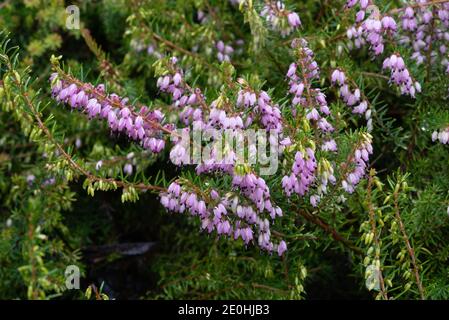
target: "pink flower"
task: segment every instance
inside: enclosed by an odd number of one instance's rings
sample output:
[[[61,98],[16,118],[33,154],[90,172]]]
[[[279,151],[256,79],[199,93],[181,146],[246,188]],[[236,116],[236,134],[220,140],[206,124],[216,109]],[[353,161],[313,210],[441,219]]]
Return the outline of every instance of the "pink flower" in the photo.
[[[292,12],[288,14],[288,21],[291,27],[296,28],[300,26],[301,24],[300,18],[299,17],[297,13],[293,12]]]
[[[285,241],[282,240],[279,244],[278,247],[278,255],[281,256],[287,251],[287,246],[285,242]]]

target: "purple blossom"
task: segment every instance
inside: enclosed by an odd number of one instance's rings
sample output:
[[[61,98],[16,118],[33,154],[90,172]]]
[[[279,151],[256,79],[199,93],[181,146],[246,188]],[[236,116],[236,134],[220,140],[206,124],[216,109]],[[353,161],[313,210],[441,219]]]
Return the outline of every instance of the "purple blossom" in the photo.
[[[317,166],[315,155],[312,149],[308,148],[304,152],[298,151],[295,155],[295,160],[292,166],[291,172],[293,172],[288,176],[284,176],[282,180],[282,186],[287,196],[290,197],[292,193],[295,193],[304,196],[315,179],[315,173]]]
[[[342,186],[345,191],[349,193],[353,193],[357,185],[365,175],[369,160],[369,155],[373,153],[372,144],[371,146],[372,137],[368,134],[362,134],[362,140],[358,147],[351,158],[350,164],[354,168],[348,172],[345,177],[342,181]]]
[[[123,169],[123,172],[127,175],[131,175],[133,172],[133,165],[129,163],[125,164],[125,165]]]
[[[270,0],[265,2],[265,4],[260,14],[263,18],[264,17],[272,29],[278,32],[283,36],[286,36],[301,26],[301,22],[300,18],[298,14],[292,11],[288,11],[282,1],[274,1]]]
[[[351,0],[346,2],[346,8],[353,8],[358,2],[360,6],[360,10],[357,12],[355,21],[358,25],[353,26],[347,30],[347,36],[350,41],[350,47],[354,46],[357,48],[362,48],[367,42],[372,53],[376,56],[378,56],[384,52],[385,44],[384,36],[393,37],[397,30],[396,20],[390,16],[383,16],[373,11],[367,18],[366,11],[369,4],[372,4],[371,0],[365,0],[357,1]]]
[[[107,120],[109,127],[112,131],[124,133],[130,138],[141,143],[142,146],[156,153],[160,152],[165,144],[162,138],[162,130],[170,131],[161,122],[164,118],[162,114],[159,110],[154,110],[150,111],[147,106],[142,106],[137,113],[128,103],[128,99],[122,98],[115,94],[107,94],[103,85],[101,84],[96,87],[88,83],[79,85],[75,83],[70,83],[71,80],[67,80],[60,78],[58,74],[54,73],[50,78],[52,85],[52,95],[56,101],[63,103],[68,103],[71,107],[87,114],[91,118],[101,118]],[[150,139],[157,140],[157,148],[150,145]]]
[[[391,71],[390,76],[390,83],[396,84],[401,89],[401,94],[409,95],[414,98],[416,92],[421,92],[421,87],[419,83],[412,78],[409,71],[406,67],[403,58],[397,54],[393,54],[388,58],[385,59],[383,63],[383,69],[387,69]]]
[[[234,52],[234,48],[232,46],[228,45],[226,45],[223,41],[219,40],[215,45],[218,52],[217,53],[217,57],[220,62],[226,61],[229,62],[231,61],[231,57]]]
[[[364,99],[362,100],[361,92],[359,88],[355,86],[353,92],[350,88],[350,85],[344,72],[339,69],[335,69],[331,75],[331,83],[339,87],[339,91],[341,99],[343,100],[348,107],[352,108],[352,112],[355,114],[364,115],[367,121],[368,132],[372,130],[371,108],[370,110],[369,107],[368,101]]]
[[[255,233],[257,236],[257,244],[261,249],[271,252],[275,247],[281,256],[287,249],[285,242],[281,241],[277,246],[271,240],[270,222],[265,218],[261,217],[262,212],[252,206],[240,202],[239,197],[221,197],[217,191],[213,189],[214,195],[211,202],[209,204],[203,194],[186,191],[180,184],[174,182],[168,187],[167,191],[160,194],[160,202],[168,211],[182,213],[188,211],[193,216],[198,217],[201,221],[201,228],[208,233],[216,232],[218,236],[231,237],[235,240],[241,239],[247,245],[254,242]],[[241,177],[239,186],[246,185],[245,189],[247,193],[254,188],[253,192],[258,194],[259,189],[266,186],[263,182],[253,175]],[[279,207],[274,208],[275,215],[280,216],[283,214]]]

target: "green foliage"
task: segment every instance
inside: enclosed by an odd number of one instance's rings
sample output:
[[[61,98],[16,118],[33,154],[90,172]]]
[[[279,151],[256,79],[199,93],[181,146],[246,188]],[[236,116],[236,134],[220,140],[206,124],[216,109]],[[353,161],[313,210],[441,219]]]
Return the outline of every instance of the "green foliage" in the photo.
[[[204,0],[139,1],[109,0],[80,2],[82,30],[66,30],[64,1],[36,1],[24,0],[1,3],[0,101],[0,298],[40,299],[63,298],[85,299],[134,298],[167,299],[299,299],[307,298],[449,299],[449,195],[448,146],[431,141],[431,133],[449,124],[448,77],[439,66],[433,66],[429,74],[425,67],[406,61],[410,71],[423,85],[423,92],[414,100],[400,96],[379,71],[381,62],[371,59],[366,50],[350,51],[343,36],[353,16],[339,13],[345,1],[287,1],[288,7],[301,13],[303,27],[289,38],[305,37],[315,52],[323,75],[316,85],[322,87],[331,101],[339,151],[330,161],[339,164],[366,133],[365,123],[338,100],[338,92],[330,87],[329,74],[337,66],[347,72],[369,100],[373,111],[373,143],[375,152],[368,177],[351,196],[332,193],[315,209],[307,205],[308,198],[294,196],[287,202],[280,187],[284,171],[267,178],[273,200],[282,206],[284,217],[275,222],[277,236],[287,240],[290,248],[283,258],[266,254],[239,241],[229,241],[200,233],[198,222],[188,217],[168,214],[160,207],[156,194],[168,185],[177,176],[208,193],[213,189],[230,190],[230,177],[212,181],[196,175],[193,167],[181,172],[169,162],[167,153],[157,157],[122,137],[112,137],[102,121],[88,121],[84,115],[67,111],[52,100],[48,81],[52,68],[75,76],[82,81],[106,84],[107,89],[154,108],[160,108],[173,118],[169,98],[158,93],[154,80],[167,72],[167,60],[146,52],[149,45],[162,55],[178,57],[189,83],[207,89],[203,94],[211,101],[218,98],[223,105],[236,100],[236,90],[228,84],[247,83],[252,87],[268,91],[280,105],[289,125],[302,127],[295,142],[303,148],[313,143],[313,128],[293,117],[286,98],[287,86],[284,75],[295,58],[287,40],[274,33],[259,14],[263,1],[246,0],[235,6],[226,1]],[[150,252],[136,257],[117,251],[92,258],[87,253],[95,246],[154,241],[158,243]],[[114,281],[105,270],[128,268],[130,264],[138,265],[138,286],[124,288],[122,296],[114,291]],[[219,63],[216,58],[215,41],[234,43],[240,39],[245,41],[233,56],[232,63]],[[64,268],[74,264],[81,268],[82,291],[69,291],[65,285]],[[396,6],[396,1],[376,1],[384,13]],[[197,10],[208,13],[205,23],[198,23]],[[405,46],[399,50],[404,57],[410,57],[413,51]],[[126,163],[133,166],[133,174],[124,173]]]

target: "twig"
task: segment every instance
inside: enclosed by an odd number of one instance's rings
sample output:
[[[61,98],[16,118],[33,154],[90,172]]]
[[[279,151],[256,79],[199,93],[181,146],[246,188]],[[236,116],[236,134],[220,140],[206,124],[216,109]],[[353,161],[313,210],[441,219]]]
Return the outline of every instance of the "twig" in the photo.
[[[337,230],[336,230],[322,219],[322,218],[313,215],[303,210],[298,210],[298,213],[307,220],[318,226],[322,229],[327,233],[332,236],[333,239],[340,242],[350,249],[354,251],[357,255],[362,255],[362,250],[354,244],[349,240],[340,235]]]
[[[97,43],[87,28],[81,29],[81,34],[86,44],[91,51],[96,57],[98,61],[98,65],[101,71],[102,75],[106,77],[111,83],[115,87],[119,90],[123,92],[123,88],[117,79],[118,79],[120,75],[118,71],[114,67],[114,66],[111,62],[106,59],[106,54]]]
[[[400,215],[398,203],[398,191],[395,191],[393,195],[394,197],[394,206],[395,216],[404,239],[405,244],[413,266],[413,269],[416,281],[420,295],[422,300],[426,300],[422,283],[420,279],[419,271],[414,251],[411,245],[407,234]]]
[[[91,181],[96,182],[111,183],[119,187],[126,188],[132,187],[138,189],[144,190],[165,191],[166,189],[159,186],[147,185],[143,183],[139,183],[135,184],[117,180],[110,178],[104,178],[92,175],[92,174],[78,164],[73,159],[65,150],[56,140],[47,127],[46,127],[27,92],[25,92],[23,87],[22,87],[21,83],[17,77],[13,77],[13,80],[20,92],[23,99],[35,118],[37,122],[38,126],[47,137],[55,146],[63,157],[67,160],[68,164],[72,167],[72,169],[85,176]]]

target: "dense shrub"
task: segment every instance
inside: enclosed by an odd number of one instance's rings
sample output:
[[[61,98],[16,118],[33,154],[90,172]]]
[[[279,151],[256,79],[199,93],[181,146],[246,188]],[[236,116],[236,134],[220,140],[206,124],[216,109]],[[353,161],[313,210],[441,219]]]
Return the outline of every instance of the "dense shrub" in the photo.
[[[89,298],[288,299],[318,298],[449,299],[449,182],[448,161],[449,128],[448,89],[449,1],[433,0],[399,1],[386,0],[312,1],[119,0],[77,1],[74,7],[60,0],[4,1],[1,5],[0,100],[0,297],[38,299],[60,298],[83,299]],[[77,265],[82,272],[81,290],[67,290],[65,270],[68,265]],[[195,145],[195,133],[204,135]]]

